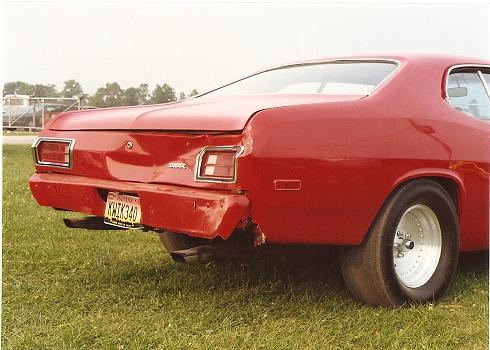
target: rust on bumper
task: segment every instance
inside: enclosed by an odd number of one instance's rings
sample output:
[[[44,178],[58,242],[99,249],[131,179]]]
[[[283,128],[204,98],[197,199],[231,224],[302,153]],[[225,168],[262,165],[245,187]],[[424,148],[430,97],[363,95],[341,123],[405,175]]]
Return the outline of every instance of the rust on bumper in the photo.
[[[185,233],[196,237],[211,238],[219,237],[226,239],[230,236],[235,228],[242,226],[247,221],[249,214],[249,199],[245,196],[223,191],[195,189],[169,185],[125,182],[99,179],[72,175],[45,173],[36,173],[31,177],[29,184],[34,197],[40,205],[98,216],[104,216],[105,202],[99,190],[138,194],[142,212],[142,224],[153,228]]]

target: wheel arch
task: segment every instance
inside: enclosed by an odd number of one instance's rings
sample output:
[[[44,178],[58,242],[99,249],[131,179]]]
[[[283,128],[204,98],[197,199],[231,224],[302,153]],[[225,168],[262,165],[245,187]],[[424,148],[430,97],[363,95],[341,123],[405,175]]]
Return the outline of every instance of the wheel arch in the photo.
[[[390,193],[390,195],[402,186],[410,181],[422,179],[429,179],[435,181],[445,189],[451,197],[451,198],[459,214],[460,213],[461,205],[466,197],[464,184],[458,173],[449,169],[443,169],[427,168],[425,169],[420,169],[409,172],[398,178],[395,182]],[[389,198],[388,194],[384,202]]]
[[[459,218],[461,211],[461,207],[465,197],[465,190],[463,182],[460,177],[456,172],[446,169],[441,169],[427,168],[425,169],[420,169],[408,172],[397,179],[394,183],[391,190],[383,201],[374,219],[373,219],[360,244],[364,242],[369,232],[375,223],[386,204],[393,194],[394,194],[403,186],[412,181],[426,179],[434,181],[443,187],[448,193],[453,201]]]

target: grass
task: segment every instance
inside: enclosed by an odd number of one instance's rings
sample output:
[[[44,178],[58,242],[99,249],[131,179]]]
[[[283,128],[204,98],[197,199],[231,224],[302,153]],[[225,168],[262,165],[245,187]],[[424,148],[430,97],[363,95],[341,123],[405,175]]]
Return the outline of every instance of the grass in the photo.
[[[66,229],[60,219],[67,214],[36,206],[28,188],[28,179],[33,170],[28,146],[6,145],[4,149],[3,204],[2,349],[373,349],[487,349],[488,342],[488,255],[480,253],[464,254],[461,258],[455,283],[444,300],[435,304],[395,309],[372,308],[354,301],[347,292],[335,261],[321,254],[305,255],[303,251],[292,251],[289,255],[258,256],[246,261],[201,265],[177,265],[164,253],[156,236],[138,231],[127,232],[109,231],[92,232]]]
[[[36,136],[40,133],[36,131],[31,132],[27,131],[16,130],[14,131],[3,130],[3,136]]]

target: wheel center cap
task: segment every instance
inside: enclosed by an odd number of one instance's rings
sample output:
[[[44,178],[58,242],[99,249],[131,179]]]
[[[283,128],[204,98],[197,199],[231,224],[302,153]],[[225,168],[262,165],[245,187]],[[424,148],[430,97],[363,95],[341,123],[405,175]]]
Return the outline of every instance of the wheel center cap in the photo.
[[[415,244],[412,240],[406,240],[404,243],[404,247],[409,250],[413,249]]]

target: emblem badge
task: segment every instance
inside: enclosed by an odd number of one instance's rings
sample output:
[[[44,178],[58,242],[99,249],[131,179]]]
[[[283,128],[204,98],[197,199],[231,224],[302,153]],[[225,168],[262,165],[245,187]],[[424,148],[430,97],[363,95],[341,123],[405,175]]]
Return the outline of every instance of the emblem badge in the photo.
[[[129,140],[126,144],[126,148],[129,150],[131,150],[133,147],[133,143],[130,141]]]
[[[182,162],[170,162],[169,164],[169,168],[178,169],[184,169],[186,168],[186,164]]]

